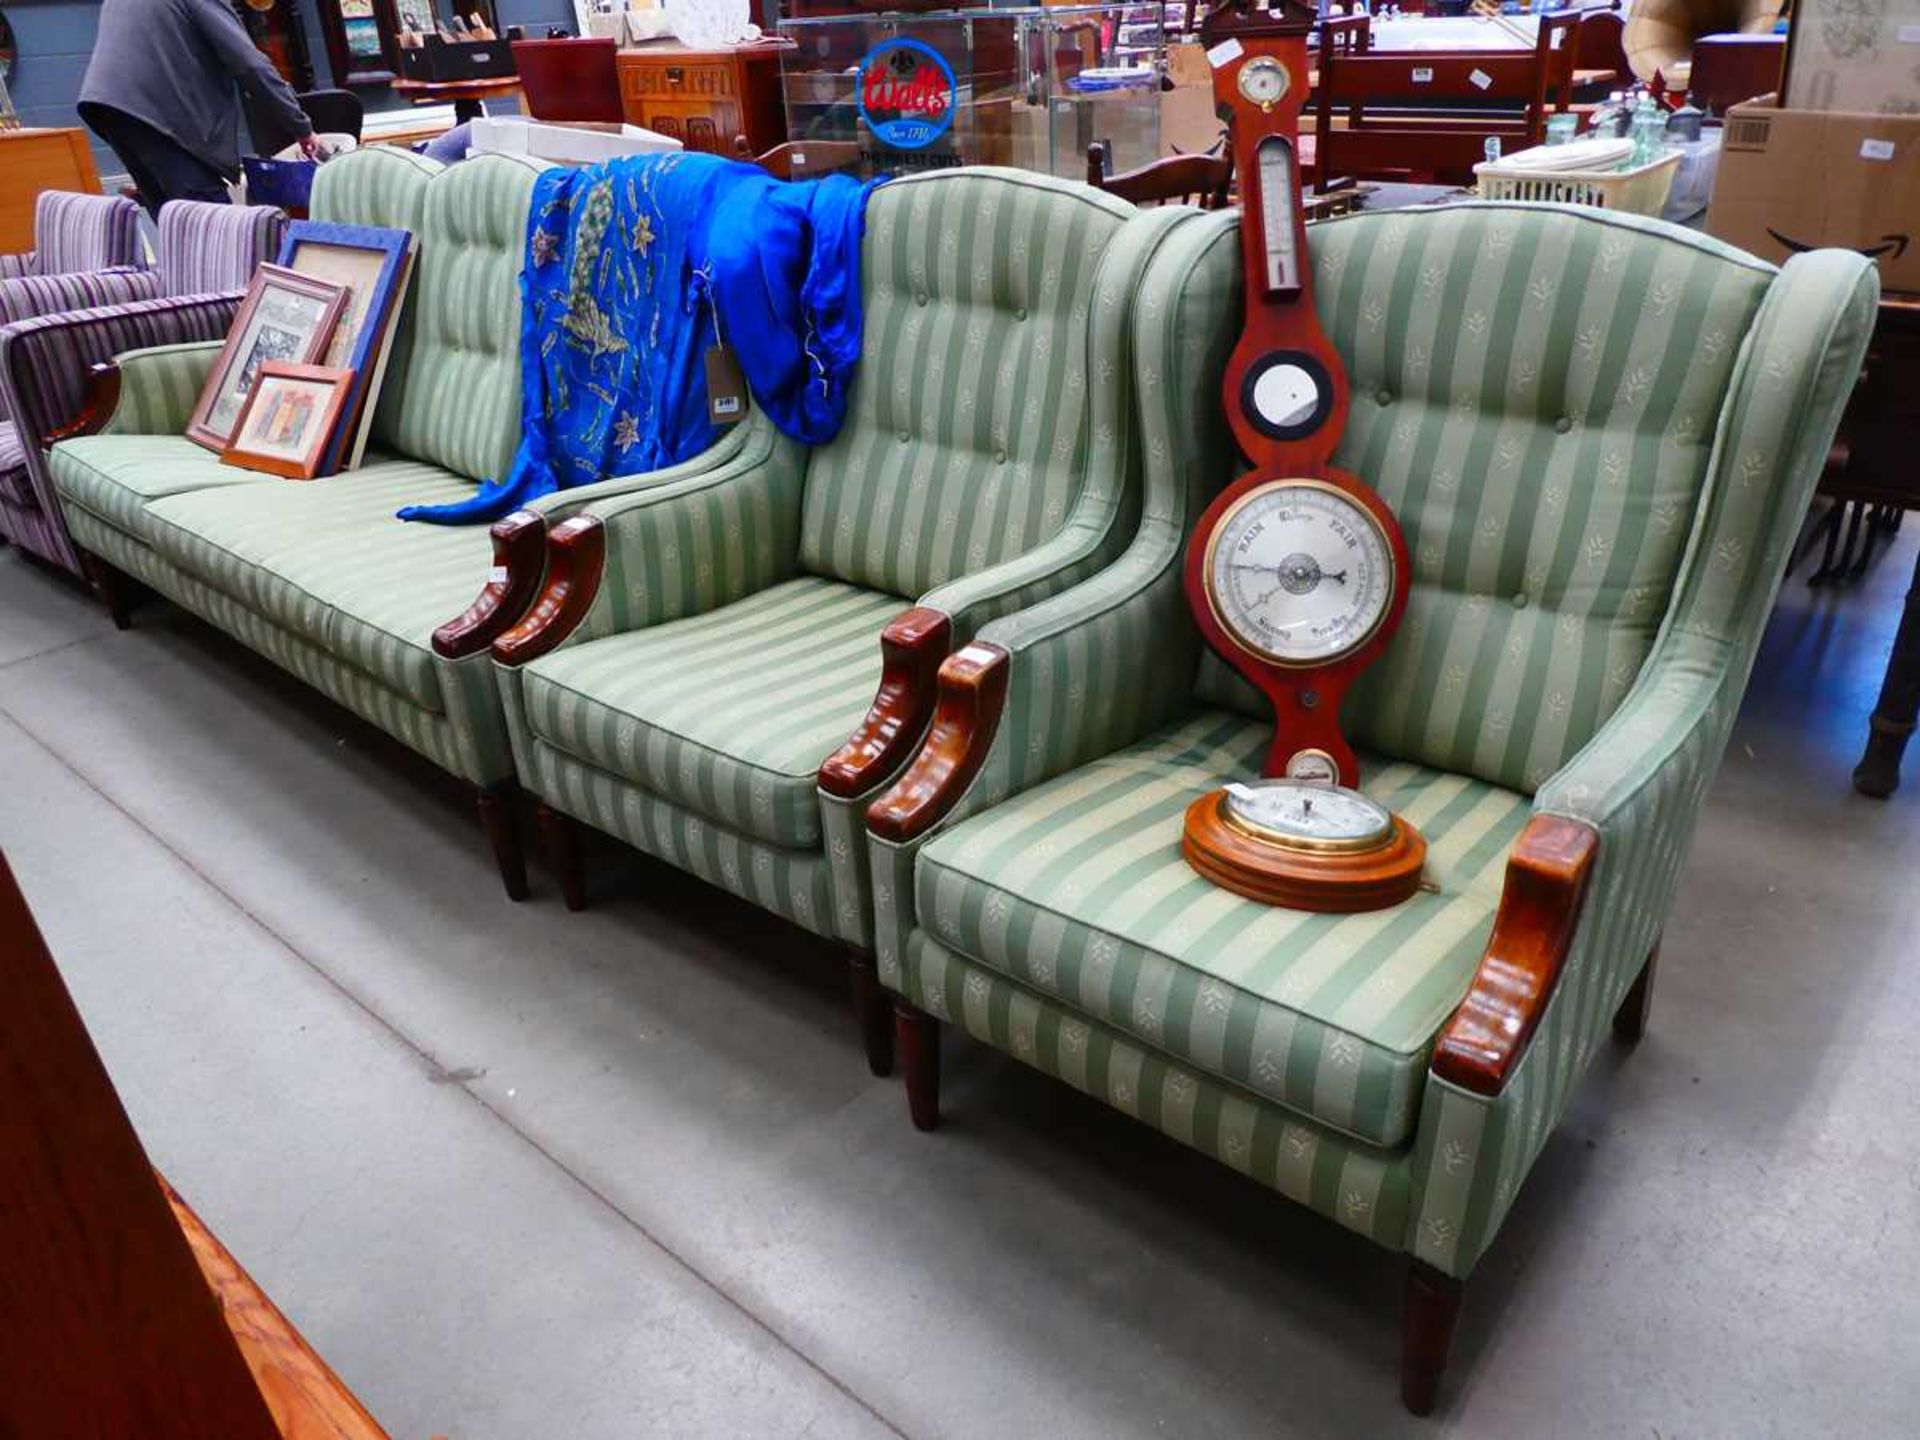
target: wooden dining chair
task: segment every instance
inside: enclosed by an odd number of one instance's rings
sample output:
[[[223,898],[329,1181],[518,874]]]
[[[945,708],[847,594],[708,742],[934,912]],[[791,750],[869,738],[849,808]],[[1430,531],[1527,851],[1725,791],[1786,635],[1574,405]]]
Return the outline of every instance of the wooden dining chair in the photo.
[[[1087,150],[1087,183],[1137,205],[1173,203],[1191,204],[1205,210],[1226,208],[1232,185],[1233,166],[1229,155],[1191,154],[1162,158],[1116,175],[1107,174],[1108,148],[1104,142],[1094,142]]]

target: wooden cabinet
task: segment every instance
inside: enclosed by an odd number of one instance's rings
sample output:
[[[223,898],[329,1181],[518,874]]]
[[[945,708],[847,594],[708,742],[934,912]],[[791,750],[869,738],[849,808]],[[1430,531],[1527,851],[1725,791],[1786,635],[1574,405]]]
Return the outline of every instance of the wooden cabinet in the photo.
[[[786,140],[778,58],[785,47],[767,42],[716,50],[694,50],[673,43],[622,50],[617,59],[623,113],[628,122],[680,140],[690,149],[732,155],[737,136],[744,136],[750,150],[756,155]]]
[[[43,190],[67,190],[99,194],[101,186],[85,130],[31,128],[0,131],[0,253],[16,253],[34,249],[34,215],[37,198]]]

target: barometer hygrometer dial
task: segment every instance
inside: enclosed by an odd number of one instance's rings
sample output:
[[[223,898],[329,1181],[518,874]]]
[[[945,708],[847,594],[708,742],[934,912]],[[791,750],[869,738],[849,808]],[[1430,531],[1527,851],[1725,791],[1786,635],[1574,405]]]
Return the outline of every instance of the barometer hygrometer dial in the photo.
[[[1285,96],[1290,86],[1290,77],[1285,65],[1270,57],[1256,57],[1241,67],[1237,82],[1240,93],[1249,101],[1269,110]]]
[[[1395,596],[1395,559],[1391,542],[1372,513],[1336,486],[1313,480],[1275,480],[1247,492],[1213,528],[1204,579],[1208,599],[1218,620],[1235,642],[1259,658],[1284,666],[1324,665],[1350,654],[1375,636]]]
[[[1392,837],[1392,815],[1387,809],[1360,792],[1348,788],[1292,779],[1273,779],[1251,784],[1231,783],[1226,786],[1225,815],[1229,823],[1261,840],[1299,850],[1352,852],[1380,847]]]

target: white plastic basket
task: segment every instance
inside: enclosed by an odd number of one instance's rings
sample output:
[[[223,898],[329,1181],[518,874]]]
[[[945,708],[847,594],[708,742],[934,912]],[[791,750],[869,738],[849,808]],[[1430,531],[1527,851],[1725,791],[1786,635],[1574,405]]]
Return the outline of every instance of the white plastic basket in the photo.
[[[1514,200],[1586,205],[1657,217],[1663,209],[1683,155],[1676,149],[1645,165],[1614,171],[1548,171],[1511,167],[1497,161],[1478,163],[1475,168],[1480,198],[1488,200]]]

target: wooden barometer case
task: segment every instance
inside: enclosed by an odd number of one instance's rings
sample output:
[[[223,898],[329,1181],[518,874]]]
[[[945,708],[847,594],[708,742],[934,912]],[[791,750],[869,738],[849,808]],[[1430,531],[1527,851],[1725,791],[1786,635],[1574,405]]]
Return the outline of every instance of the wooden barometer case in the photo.
[[[1240,189],[1246,321],[1226,368],[1222,397],[1231,430],[1251,469],[1221,492],[1202,517],[1188,551],[1184,582],[1193,613],[1209,644],[1269,698],[1277,729],[1260,783],[1230,785],[1195,802],[1187,814],[1184,852],[1207,878],[1252,898],[1302,909],[1348,911],[1393,905],[1417,889],[1426,846],[1417,831],[1356,790],[1359,766],[1338,725],[1341,702],[1353,679],[1381,653],[1404,614],[1410,582],[1408,551],[1392,510],[1361,479],[1329,464],[1348,420],[1349,388],[1342,361],[1318,323],[1299,192],[1298,121],[1306,95],[1313,7],[1282,0],[1265,9],[1248,0],[1220,0],[1202,23],[1217,107],[1227,122]]]

